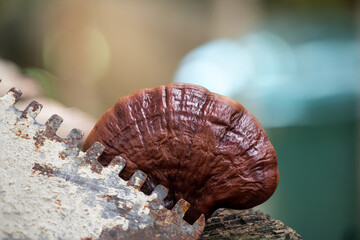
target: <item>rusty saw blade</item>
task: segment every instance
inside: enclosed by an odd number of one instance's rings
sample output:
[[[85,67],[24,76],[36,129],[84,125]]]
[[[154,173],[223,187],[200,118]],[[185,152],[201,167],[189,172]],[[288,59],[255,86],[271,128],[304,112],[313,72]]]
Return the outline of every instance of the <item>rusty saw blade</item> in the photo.
[[[109,166],[104,167],[96,160],[105,147],[96,142],[87,152],[80,151],[77,146],[84,134],[78,129],[73,129],[66,138],[61,138],[55,134],[62,121],[61,117],[54,115],[44,124],[40,124],[35,119],[42,107],[38,102],[31,102],[24,111],[20,111],[14,105],[21,95],[20,91],[14,88],[0,98],[0,239],[198,239],[206,222],[202,215],[192,226],[182,219],[190,204],[180,199],[171,211],[165,208],[160,204],[167,195],[167,189],[159,184],[150,195],[145,195],[140,189],[146,178],[146,174],[140,171],[135,172],[129,181],[125,181],[118,176],[120,172],[125,166],[125,161],[119,157],[114,158]]]

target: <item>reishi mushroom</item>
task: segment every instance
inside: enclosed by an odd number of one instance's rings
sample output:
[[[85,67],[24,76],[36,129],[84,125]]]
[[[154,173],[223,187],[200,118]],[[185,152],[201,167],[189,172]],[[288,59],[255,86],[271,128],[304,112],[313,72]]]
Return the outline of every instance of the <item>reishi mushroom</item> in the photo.
[[[126,166],[120,176],[127,180],[138,168],[148,174],[148,178],[142,189],[146,193],[150,193],[156,185],[161,184],[169,189],[169,193],[164,202],[165,207],[171,208],[181,197],[192,205],[185,215],[185,221],[193,222],[203,213],[207,218],[218,208],[222,207],[240,209],[251,208],[266,201],[274,192],[278,184],[279,174],[276,153],[260,123],[239,103],[229,98],[209,91],[202,87],[190,84],[178,83],[151,89],[143,89],[121,99],[101,117],[85,141],[84,150],[88,149],[94,142],[98,141],[104,145],[105,149],[99,159],[101,164],[106,165],[118,154],[126,160]]]

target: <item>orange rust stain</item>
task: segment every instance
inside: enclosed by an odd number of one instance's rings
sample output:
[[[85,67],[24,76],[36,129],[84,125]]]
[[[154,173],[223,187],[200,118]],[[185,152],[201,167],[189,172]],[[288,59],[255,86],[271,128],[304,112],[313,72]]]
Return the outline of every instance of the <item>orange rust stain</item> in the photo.
[[[60,157],[63,161],[67,156],[66,153],[62,152],[60,153],[59,154],[59,159]]]
[[[22,133],[20,129],[19,128],[16,134],[16,136],[20,137]]]
[[[27,134],[23,134],[21,130],[19,129],[18,128],[16,135],[16,136],[26,139],[30,139],[29,135]]]
[[[114,198],[110,195],[103,195],[102,197],[108,200],[108,201]]]
[[[61,206],[61,202],[58,198],[55,202],[55,204],[58,204],[56,205]]]
[[[39,163],[35,163],[32,169],[33,169],[32,175],[33,173],[34,175],[36,171],[39,175],[47,176],[48,177],[52,177],[56,175],[53,174],[53,170],[50,166],[44,165],[40,165]]]

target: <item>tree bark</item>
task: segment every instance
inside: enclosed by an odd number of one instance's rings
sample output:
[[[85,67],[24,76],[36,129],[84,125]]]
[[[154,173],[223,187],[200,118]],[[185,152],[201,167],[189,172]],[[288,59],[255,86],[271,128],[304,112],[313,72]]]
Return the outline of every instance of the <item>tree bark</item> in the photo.
[[[241,210],[219,209],[208,219],[203,233],[199,239],[204,240],[234,240],[257,239],[284,239],[288,240],[297,239],[302,239],[301,236],[278,220],[270,219],[270,216],[259,211],[249,210]]]

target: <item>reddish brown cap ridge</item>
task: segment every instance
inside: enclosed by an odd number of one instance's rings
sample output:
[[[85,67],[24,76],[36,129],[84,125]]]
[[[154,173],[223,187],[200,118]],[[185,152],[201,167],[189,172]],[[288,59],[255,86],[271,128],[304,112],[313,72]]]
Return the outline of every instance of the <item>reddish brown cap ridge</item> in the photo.
[[[165,205],[170,209],[181,197],[192,204],[185,216],[186,221],[193,222],[203,213],[208,218],[215,209],[222,207],[241,209],[251,208],[266,201],[274,192],[277,186],[279,177],[276,153],[260,123],[240,104],[233,100],[221,95],[213,93],[202,87],[190,84],[177,83],[150,89],[143,89],[121,99],[101,117],[86,140],[84,150],[88,149],[94,142],[98,141],[106,147],[99,160],[103,165],[107,165],[115,156],[120,155],[126,160],[126,166],[120,175],[127,180],[138,168],[148,174],[148,181],[141,189],[145,192],[150,193],[156,184],[162,184],[170,190]]]

